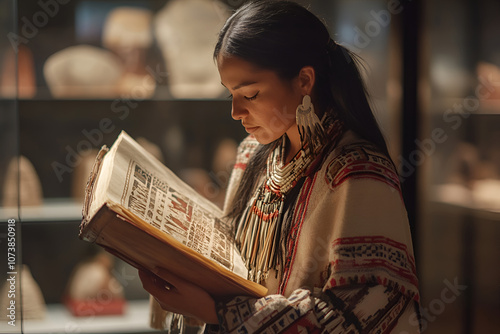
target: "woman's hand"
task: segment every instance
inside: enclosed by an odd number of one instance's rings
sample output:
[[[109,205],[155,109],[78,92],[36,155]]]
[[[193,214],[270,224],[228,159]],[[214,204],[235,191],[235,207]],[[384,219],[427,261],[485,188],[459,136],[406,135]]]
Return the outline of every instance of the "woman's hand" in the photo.
[[[139,276],[142,282],[144,289],[150,293],[159,303],[164,310],[196,318],[208,324],[214,324],[218,323],[215,307],[215,303],[212,297],[208,293],[192,283],[186,281],[163,269],[157,269],[156,275],[149,273],[145,271],[139,270]]]

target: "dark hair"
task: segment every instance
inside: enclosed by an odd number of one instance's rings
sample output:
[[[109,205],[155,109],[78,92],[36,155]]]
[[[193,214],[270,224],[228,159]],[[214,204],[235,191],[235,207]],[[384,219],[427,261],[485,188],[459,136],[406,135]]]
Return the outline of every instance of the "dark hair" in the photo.
[[[272,1],[266,0],[246,3],[229,18],[221,31],[214,52],[214,58],[223,57],[238,57],[261,68],[275,71],[281,79],[290,80],[296,77],[304,66],[312,66],[316,74],[314,90],[319,110],[333,112],[335,117],[342,121],[345,128],[353,131],[362,138],[374,144],[389,157],[386,143],[375,119],[368,101],[366,89],[359,70],[359,58],[349,50],[333,41],[324,23],[304,7],[292,1]],[[265,162],[273,143],[260,147],[248,164],[229,216],[239,218],[247,205],[260,174],[265,168]]]

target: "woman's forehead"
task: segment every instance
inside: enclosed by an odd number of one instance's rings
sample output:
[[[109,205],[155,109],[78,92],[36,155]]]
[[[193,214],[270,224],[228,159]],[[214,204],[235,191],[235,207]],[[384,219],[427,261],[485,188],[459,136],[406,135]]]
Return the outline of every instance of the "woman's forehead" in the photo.
[[[218,57],[217,63],[221,79],[224,85],[230,85],[234,86],[229,88],[234,89],[241,88],[238,86],[245,86],[264,79],[269,76],[272,75],[273,71],[262,69],[247,61],[237,57]]]

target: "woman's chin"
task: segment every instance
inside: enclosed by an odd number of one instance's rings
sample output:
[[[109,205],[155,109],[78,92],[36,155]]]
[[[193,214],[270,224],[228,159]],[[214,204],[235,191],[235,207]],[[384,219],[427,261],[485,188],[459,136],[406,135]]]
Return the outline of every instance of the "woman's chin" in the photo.
[[[275,137],[276,136],[271,136],[267,134],[253,133],[252,134],[259,143],[259,144],[266,145],[271,143],[275,141],[280,138],[281,138],[281,136]]]

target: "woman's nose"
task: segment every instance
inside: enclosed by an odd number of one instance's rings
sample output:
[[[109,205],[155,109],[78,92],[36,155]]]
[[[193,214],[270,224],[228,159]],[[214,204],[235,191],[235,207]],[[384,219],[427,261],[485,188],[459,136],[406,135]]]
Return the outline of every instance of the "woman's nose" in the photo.
[[[244,118],[248,112],[242,105],[233,99],[232,104],[232,108],[231,115],[234,120],[240,120]]]

